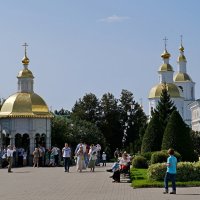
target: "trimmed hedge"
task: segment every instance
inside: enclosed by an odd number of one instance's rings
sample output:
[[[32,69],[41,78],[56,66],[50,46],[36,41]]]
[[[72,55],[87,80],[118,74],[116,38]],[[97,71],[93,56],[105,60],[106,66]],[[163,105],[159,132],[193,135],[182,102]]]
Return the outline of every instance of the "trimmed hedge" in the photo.
[[[200,162],[193,163],[189,162],[179,162],[177,165],[177,173],[176,180],[179,181],[199,181],[200,179]],[[148,168],[147,172],[147,176],[149,180],[163,180],[166,172],[166,167],[164,163],[156,163],[158,164],[153,164]]]
[[[167,150],[163,150],[163,151],[154,152],[151,156],[151,164],[160,163],[166,162],[169,155],[168,156]],[[174,156],[176,157],[179,162],[181,159],[181,155],[177,152],[175,152]]]
[[[148,168],[147,159],[145,157],[138,155],[139,156],[135,156],[132,162],[132,167],[137,168]]]

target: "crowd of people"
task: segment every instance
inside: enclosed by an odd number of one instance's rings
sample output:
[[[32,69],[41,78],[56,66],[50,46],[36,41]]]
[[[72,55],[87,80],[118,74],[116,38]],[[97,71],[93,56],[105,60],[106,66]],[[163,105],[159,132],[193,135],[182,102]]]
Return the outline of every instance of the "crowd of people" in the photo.
[[[89,168],[91,172],[95,172],[95,166],[100,166],[100,161],[102,162],[102,166],[106,166],[107,155],[104,151],[101,156],[101,147],[98,143],[97,145],[91,144],[90,146],[86,144],[81,141],[76,147],[74,153],[67,142],[64,146],[61,151],[56,145],[49,149],[45,149],[45,148],[41,146],[34,148],[36,149],[32,152],[33,160],[33,167],[46,166],[59,166],[62,159],[63,161],[64,171],[69,173],[72,162],[72,158],[76,159],[75,160],[76,168],[78,172],[82,172],[82,170]],[[106,170],[113,173],[111,177],[114,183],[120,183],[120,174],[130,174],[130,168],[132,157],[126,151],[122,152],[117,148],[114,153],[115,161],[111,169]],[[1,159],[1,163],[2,167],[7,167],[8,169],[8,173],[12,172],[13,161],[16,162],[16,156],[18,161],[17,163],[20,168],[25,164],[24,162],[27,158],[27,152],[22,148],[17,148],[9,145],[0,152]],[[172,192],[169,194],[176,194],[176,180],[175,182],[176,172],[177,160],[174,154],[174,150],[169,148],[168,152],[169,156],[166,163],[167,169],[166,174],[164,180],[165,185],[165,189],[164,194],[168,194],[168,181],[171,180],[172,182]],[[7,164],[4,166],[4,160]]]
[[[101,157],[101,147],[99,144],[93,145],[95,144],[88,145],[81,141],[76,147],[74,151],[70,147],[67,142],[62,149],[59,148],[55,145],[48,149],[46,149],[41,145],[35,148],[33,152],[28,153],[21,147],[19,148],[9,145],[0,152],[1,163],[1,167],[3,168],[8,166],[19,167],[27,166],[32,164],[33,167],[45,167],[43,166],[49,167],[64,166],[65,172],[69,172],[69,166],[76,164],[77,171],[82,172],[85,168],[90,168],[91,172],[95,170],[95,166],[99,166],[101,161],[103,162],[102,166],[106,166],[106,154],[104,151]],[[11,168],[7,169],[10,173]],[[29,163],[26,161],[29,160]]]

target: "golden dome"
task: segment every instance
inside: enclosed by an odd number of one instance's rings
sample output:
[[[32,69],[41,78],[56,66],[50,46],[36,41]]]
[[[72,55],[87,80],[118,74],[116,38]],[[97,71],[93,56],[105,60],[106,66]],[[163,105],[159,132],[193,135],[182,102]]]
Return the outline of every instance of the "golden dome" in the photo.
[[[168,92],[170,95],[170,97],[175,98],[179,98],[181,97],[179,91],[178,87],[175,84],[171,83],[166,83],[166,87],[168,91]],[[160,98],[162,91],[164,87],[163,83],[161,83],[153,87],[150,91],[148,99],[149,98]]]
[[[159,71],[173,71],[173,69],[171,65],[166,63],[164,63],[160,66]]]
[[[186,73],[178,72],[180,73],[177,73],[174,77],[174,81],[177,82],[188,82],[186,81],[192,82],[192,80],[188,74]]]
[[[186,63],[186,57],[183,55],[181,55],[179,56],[177,61],[180,62],[185,61]]]
[[[28,65],[29,63],[29,59],[26,55],[26,52],[25,55],[23,59],[22,58],[22,62],[24,65]]]
[[[33,74],[32,73],[29,69],[26,68],[24,69],[19,72],[17,77],[20,78],[34,78]]]
[[[50,113],[48,108],[45,102],[40,96],[35,93],[19,93],[19,92],[12,95],[6,100],[2,106],[0,114],[0,118],[7,117],[23,117],[42,118],[51,118],[52,116],[52,114]]]
[[[183,48],[182,43],[179,49],[181,52],[184,52],[184,46]]]
[[[167,59],[171,56],[167,51],[166,48],[163,53],[161,55],[162,58]]]

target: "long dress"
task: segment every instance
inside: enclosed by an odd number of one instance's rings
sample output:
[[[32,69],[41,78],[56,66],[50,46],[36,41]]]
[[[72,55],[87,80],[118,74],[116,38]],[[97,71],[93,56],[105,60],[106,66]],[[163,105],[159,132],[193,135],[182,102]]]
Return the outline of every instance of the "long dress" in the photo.
[[[82,169],[85,169],[86,168],[84,158],[84,154],[83,150],[78,150],[77,155],[77,170],[80,170],[81,173]]]
[[[90,157],[88,165],[88,168],[93,168],[94,170],[95,166],[95,163],[97,159],[96,152],[95,154],[91,154]]]

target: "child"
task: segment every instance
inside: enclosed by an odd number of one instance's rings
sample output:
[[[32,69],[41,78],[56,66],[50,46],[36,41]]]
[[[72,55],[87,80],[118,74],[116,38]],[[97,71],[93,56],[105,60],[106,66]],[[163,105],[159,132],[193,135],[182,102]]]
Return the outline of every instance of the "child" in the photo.
[[[106,166],[106,154],[107,153],[103,152],[102,157],[102,166]]]
[[[172,192],[169,193],[172,194],[176,194],[176,182],[175,184],[176,173],[177,159],[174,155],[174,151],[173,149],[169,149],[168,151],[169,157],[167,159],[167,163],[165,164],[167,167],[167,171],[164,179],[165,187],[165,191],[162,193],[167,194],[168,192],[168,181],[171,180],[172,182]]]

